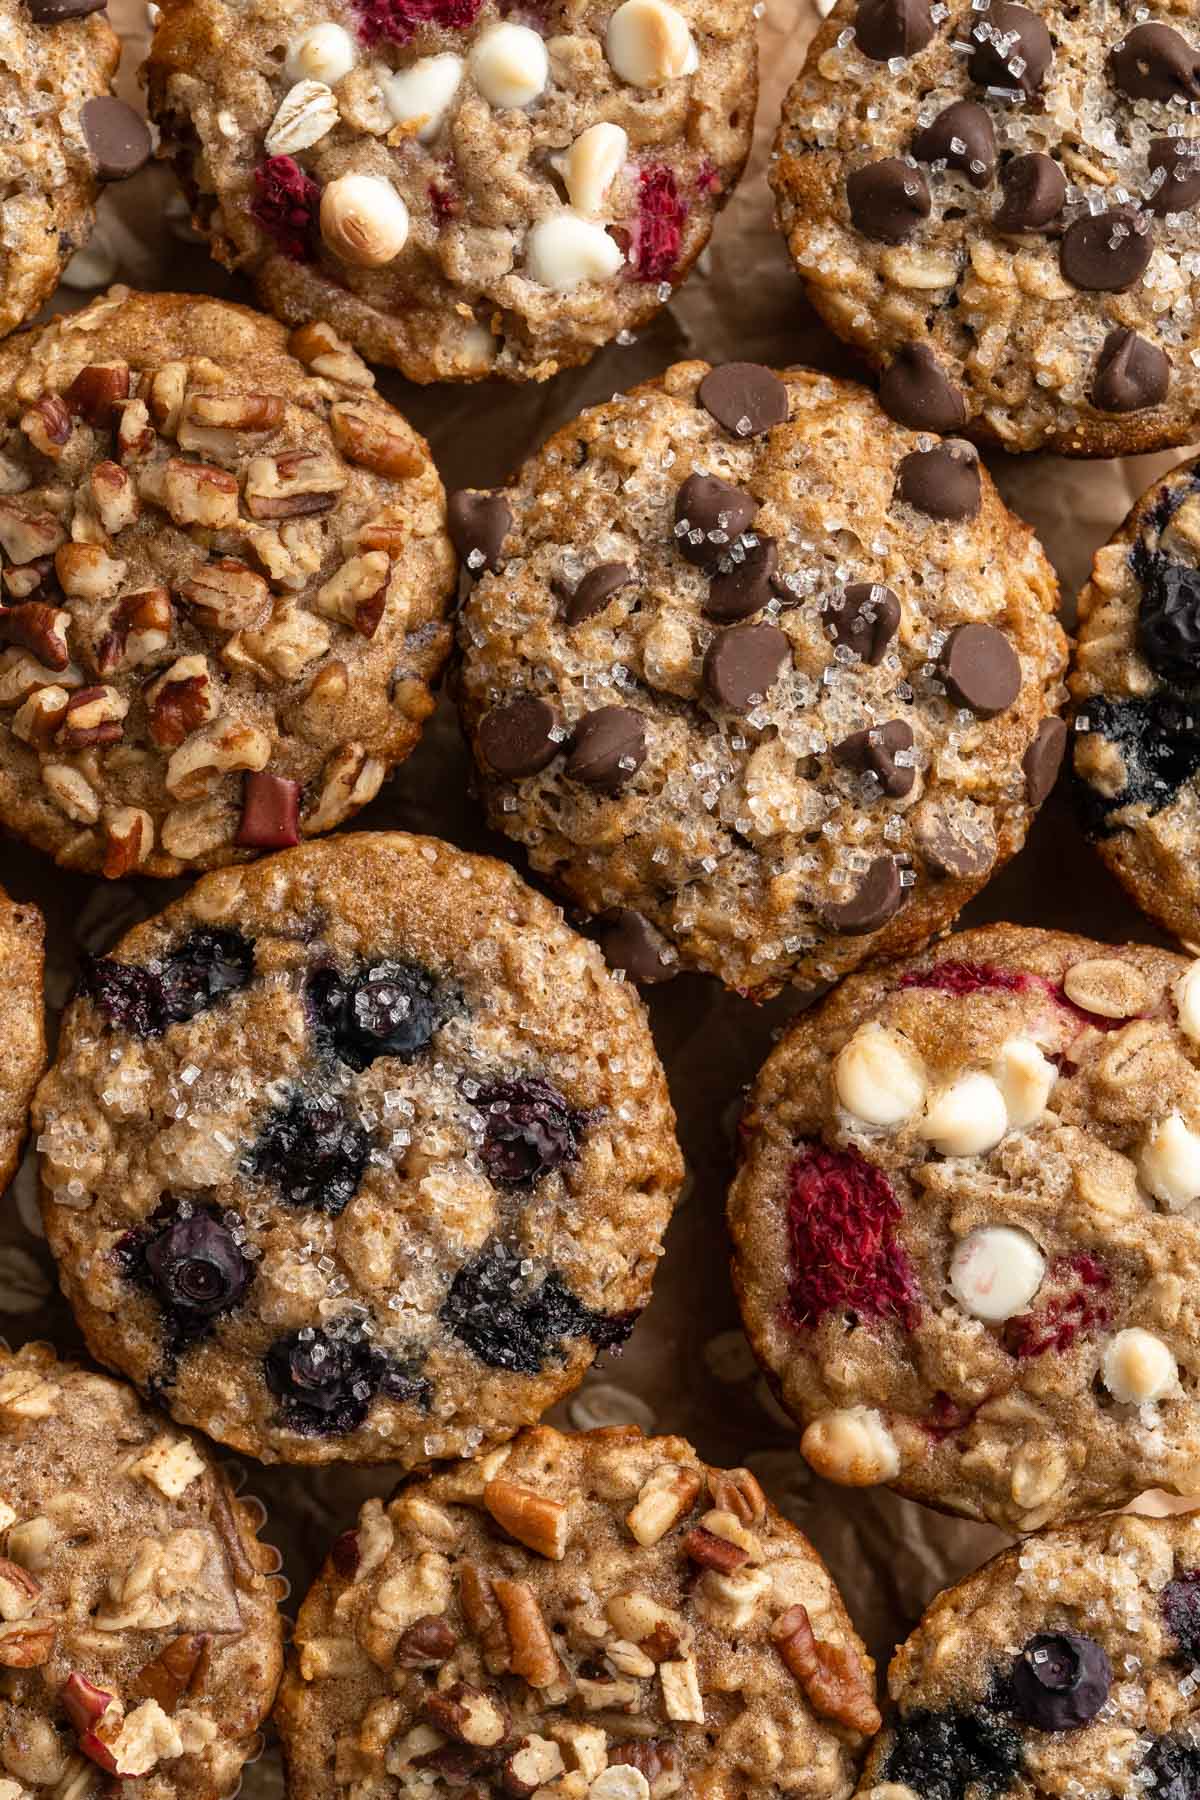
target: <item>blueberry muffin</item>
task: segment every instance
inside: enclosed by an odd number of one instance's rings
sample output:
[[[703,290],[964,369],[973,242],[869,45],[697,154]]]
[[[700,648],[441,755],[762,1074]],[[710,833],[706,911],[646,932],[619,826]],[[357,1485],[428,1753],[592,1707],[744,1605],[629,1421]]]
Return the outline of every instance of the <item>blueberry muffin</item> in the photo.
[[[181,1420],[266,1461],[392,1460],[407,1467],[492,1446],[575,1386],[599,1351],[621,1345],[645,1302],[682,1170],[665,1082],[637,994],[607,974],[601,956],[505,866],[424,837],[357,833],[206,878],[159,917],[132,930],[107,957],[86,960],[53,1069],[37,1095],[46,1230],[68,1298],[95,1354],[129,1375]]]
[[[225,302],[120,289],[0,351],[0,543],[5,559],[0,634],[0,821],[68,866],[115,878],[133,873],[167,876],[247,858],[335,827],[374,797],[390,768],[414,748],[452,637],[445,616],[455,577],[441,484],[424,441],[373,392],[374,376],[325,323],[293,331]]]
[[[292,326],[320,317],[372,359],[399,367],[411,380],[545,379],[651,320],[700,254],[746,163],[758,90],[753,8],[750,0],[548,0],[517,7],[491,0],[165,0],[148,62],[149,102],[201,228],[220,260],[251,275],[264,304]]]
[[[119,1793],[129,1800],[210,1800],[236,1792],[243,1764],[261,1748],[258,1732],[274,1697],[283,1661],[275,1551],[257,1540],[253,1512],[239,1501],[205,1445],[144,1408],[129,1387],[57,1359],[48,1345],[28,1345],[15,1355],[0,1347],[0,1671],[0,1795],[5,1800],[96,1800]]]
[[[56,287],[66,262],[89,239],[100,185],[132,175],[149,159],[152,141],[144,120],[111,93],[121,47],[105,16],[104,0],[0,0],[0,34],[5,48],[0,73],[0,191],[3,195],[3,260],[0,266],[0,337],[26,322]]]
[[[770,1506],[749,1471],[708,1469],[681,1438],[645,1439],[634,1426],[568,1436],[542,1427],[487,1457],[401,1487],[388,1504],[368,1500],[355,1529],[341,1536],[303,1605],[277,1714],[294,1800],[330,1800],[340,1793],[543,1796],[545,1800],[659,1800],[668,1795],[746,1800],[831,1800],[851,1794],[865,1736],[878,1727],[873,1670],[826,1570],[805,1538]]]
[[[858,1793],[874,1800],[963,1800],[967,1794],[987,1796],[1151,1794],[1176,1800],[1195,1792],[1200,1773],[1195,1667],[1200,1658],[1200,1521],[1194,1515],[1174,1518],[1110,1517],[1048,1533],[1013,1547],[937,1597],[892,1661],[888,1680],[895,1712],[872,1747]]]
[[[614,961],[637,979],[658,979],[681,968],[706,969],[740,992],[765,997],[787,983],[829,983],[871,956],[912,950],[945,924],[1019,846],[1061,760],[1064,639],[1054,618],[1055,578],[1034,536],[1005,509],[971,446],[893,426],[864,389],[810,372],[692,362],[586,413],[551,439],[504,492],[452,495],[449,526],[475,585],[462,613],[460,699],[491,823],[524,846],[532,863],[600,921]]]
[[[15,904],[0,888],[0,1194],[14,1173],[28,1127],[30,1102],[35,1085],[45,1066],[43,987],[44,959],[44,923],[38,910],[30,904]]]
[[[1014,451],[1051,448],[1066,454],[1116,456],[1188,442],[1200,407],[1200,362],[1196,355],[1200,278],[1194,210],[1200,198],[1200,34],[1193,6],[1134,7],[1128,0],[1032,0],[1027,6],[1010,0],[841,0],[815,37],[806,66],[785,102],[771,175],[781,229],[813,303],[829,325],[877,366],[884,407],[904,424],[942,432],[963,430]]]
[[[1021,1532],[1119,1505],[1150,1486],[1195,1494],[1200,1482],[1200,964],[1148,946],[1114,947],[1025,927],[994,926],[953,936],[928,957],[856,977],[785,1036],[763,1066],[742,1126],[742,1162],[729,1198],[737,1283],[748,1334],[782,1402],[805,1428],[800,1448],[820,1474],[851,1485],[886,1483],[923,1502]]]
[[[1173,471],[1143,496],[1112,541],[1096,553],[1091,580],[1081,595],[1079,637],[1070,685],[1076,704],[1074,750],[1076,790],[1086,831],[1105,862],[1149,916],[1188,944],[1200,939],[1200,740],[1195,727],[1195,704],[1200,692],[1200,463],[1190,461]]]

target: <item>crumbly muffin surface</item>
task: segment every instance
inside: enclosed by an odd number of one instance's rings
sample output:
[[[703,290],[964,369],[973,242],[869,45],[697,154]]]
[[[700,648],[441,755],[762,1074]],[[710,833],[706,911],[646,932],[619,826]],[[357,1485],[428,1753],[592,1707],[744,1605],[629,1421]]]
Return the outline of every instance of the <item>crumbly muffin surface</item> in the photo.
[[[14,903],[0,888],[0,1194],[14,1173],[29,1123],[29,1107],[34,1087],[45,1066],[43,918],[33,905]]]
[[[440,482],[423,440],[373,393],[374,376],[323,323],[286,333],[274,322],[224,302],[119,289],[0,351],[0,537],[5,559],[0,635],[0,821],[68,866],[116,878],[136,872],[165,876],[230,862],[333,828],[373,797],[390,767],[414,748],[451,638],[444,616],[455,573]]]
[[[150,105],[201,225],[220,259],[251,274],[264,303],[292,325],[320,316],[370,356],[419,381],[500,377],[543,380],[654,317],[690,269],[739,177],[751,142],[758,83],[751,0],[554,0],[519,8],[479,0],[169,0],[148,64]]]
[[[878,1726],[873,1670],[824,1566],[803,1536],[768,1505],[749,1471],[708,1469],[681,1438],[646,1439],[633,1427],[568,1436],[540,1427],[489,1457],[402,1487],[386,1506],[372,1500],[341,1539],[302,1607],[278,1714],[292,1791],[301,1800],[352,1792],[359,1796],[539,1795],[542,1800],[663,1800],[670,1795],[768,1800],[842,1797],[852,1789],[864,1737]]]
[[[358,833],[208,877],[160,917],[134,929],[107,957],[89,961],[36,1109],[47,1231],[65,1289],[94,1352],[152,1392],[181,1420],[268,1461],[393,1460],[407,1467],[501,1442],[579,1381],[599,1350],[622,1344],[645,1302],[682,1171],[665,1082],[636,992],[608,975],[600,955],[506,867],[425,838]]]
[[[279,1557],[256,1538],[253,1520],[201,1443],[146,1410],[127,1386],[58,1360],[46,1345],[27,1345],[15,1355],[0,1350],[0,1777],[2,1800],[96,1800],[119,1792],[130,1800],[213,1800],[234,1790],[275,1694],[282,1663],[282,1636],[273,1571]]]
[[[779,1396],[805,1428],[801,1449],[821,1474],[854,1485],[886,1482],[932,1505],[1022,1531],[1121,1504],[1151,1486],[1190,1494],[1200,1479],[1200,1325],[1195,1304],[1200,1257],[1200,965],[1156,948],[1110,946],[1024,927],[996,926],[952,936],[928,957],[854,978],[786,1035],[763,1067],[743,1125],[743,1162],[729,1198],[737,1282],[748,1332]]]

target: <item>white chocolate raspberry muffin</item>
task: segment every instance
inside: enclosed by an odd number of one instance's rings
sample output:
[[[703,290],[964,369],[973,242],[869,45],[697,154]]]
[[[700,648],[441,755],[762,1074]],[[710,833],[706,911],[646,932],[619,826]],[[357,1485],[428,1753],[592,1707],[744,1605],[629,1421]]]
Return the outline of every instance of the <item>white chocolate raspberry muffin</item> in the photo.
[[[681,1438],[647,1439],[631,1426],[574,1435],[538,1428],[488,1457],[401,1487],[386,1506],[373,1499],[338,1543],[302,1606],[277,1714],[294,1800],[322,1800],[363,1792],[476,1800],[491,1794],[558,1800],[719,1800],[844,1800],[853,1787],[864,1739],[878,1727],[873,1670],[825,1568],[805,1538],[767,1503],[749,1471],[709,1469]]]
[[[68,866],[107,876],[170,875],[247,858],[334,828],[374,797],[390,768],[414,749],[452,636],[445,616],[455,578],[442,487],[424,441],[373,392],[374,376],[323,323],[286,333],[276,322],[223,302],[120,289],[0,350],[0,543],[4,556],[0,621],[0,822]]]
[[[86,959],[53,1068],[36,1098],[45,1227],[67,1295],[94,1354],[130,1376],[181,1420],[268,1462],[393,1461],[408,1468],[502,1442],[579,1382],[599,1351],[622,1345],[646,1302],[682,1171],[667,1088],[639,997],[506,866],[427,838],[361,832],[207,877],[159,917],[132,930],[107,957]]]
[[[118,1791],[130,1800],[215,1800],[236,1791],[243,1765],[262,1746],[258,1733],[274,1698],[282,1663],[276,1552],[256,1538],[257,1514],[239,1501],[205,1445],[143,1407],[130,1387],[56,1358],[49,1346],[28,1345],[14,1355],[0,1348],[0,1752],[0,1792],[6,1800],[99,1800]]]
[[[201,228],[219,259],[252,275],[263,302],[290,325],[322,318],[372,359],[394,365],[413,380],[545,379],[654,317],[689,271],[742,172],[751,140],[758,89],[752,0],[537,0],[521,7],[488,0],[166,0],[147,66],[150,105]]]
[[[1021,1532],[1120,1505],[1148,1487],[1195,1493],[1200,1470],[1200,965],[1157,948],[1102,945],[1068,935],[1000,925],[952,936],[926,957],[854,977],[785,1036],[762,1069],[743,1124],[742,1163],[729,1197],[737,1285],[748,1333],[778,1395],[804,1428],[801,1450],[820,1474],[853,1485],[887,1483],[924,1502]]]
[[[0,1194],[4,1191],[16,1168],[29,1123],[29,1109],[34,1087],[44,1068],[46,1055],[43,992],[44,960],[44,922],[37,908],[30,904],[16,904],[0,888]]]

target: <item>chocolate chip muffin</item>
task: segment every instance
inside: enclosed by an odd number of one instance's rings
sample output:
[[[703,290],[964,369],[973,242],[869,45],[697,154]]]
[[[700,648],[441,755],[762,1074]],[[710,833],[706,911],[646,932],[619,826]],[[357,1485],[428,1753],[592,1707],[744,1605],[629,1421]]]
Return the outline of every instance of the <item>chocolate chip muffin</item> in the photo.
[[[0,1194],[4,1191],[16,1168],[29,1121],[29,1107],[33,1089],[45,1066],[43,990],[44,958],[43,954],[44,922],[34,905],[13,903],[0,888]]]
[[[0,267],[0,337],[26,322],[56,287],[64,266],[90,235],[100,184],[133,175],[150,158],[151,140],[145,121],[110,92],[121,49],[104,13],[104,0],[0,0],[0,29],[5,53],[0,68],[0,191],[3,195],[3,261]]]
[[[1200,1777],[1195,1666],[1200,1659],[1200,1523],[1194,1515],[1174,1518],[1111,1517],[1046,1534],[1013,1547],[937,1597],[892,1662],[888,1683],[896,1711],[872,1747],[858,1793],[879,1800],[963,1800],[964,1795],[1097,1794],[1189,1795]]]
[[[386,1506],[372,1499],[334,1550],[302,1607],[277,1715],[295,1800],[323,1800],[353,1790],[429,1795],[540,1795],[568,1800],[660,1800],[667,1795],[755,1800],[849,1795],[865,1737],[878,1727],[873,1670],[825,1568],[805,1538],[768,1504],[750,1472],[708,1469],[681,1438],[645,1439],[634,1426],[569,1436],[541,1427],[492,1455],[402,1487]]]
[[[830,983],[871,955],[902,953],[942,928],[1017,848],[1062,759],[1063,637],[1054,619],[1055,579],[1033,535],[1007,512],[970,446],[893,426],[864,389],[810,372],[692,362],[586,413],[551,439],[504,492],[452,496],[450,530],[476,584],[462,614],[460,698],[492,824],[525,846],[532,862],[602,922],[615,962],[640,980],[702,968],[741,992],[766,997],[786,983]]]
[[[252,275],[264,304],[292,326],[320,317],[374,360],[394,365],[416,381],[547,378],[653,318],[691,268],[743,169],[751,139],[758,87],[752,0],[544,0],[522,7],[484,0],[166,0],[148,64],[149,102],[202,229],[219,259]]]
[[[637,994],[607,974],[601,956],[505,866],[427,838],[359,833],[207,877],[159,917],[130,931],[110,956],[86,961],[53,1069],[37,1096],[46,1229],[64,1287],[94,1353],[129,1375],[184,1422],[265,1460],[428,1462],[503,1441],[578,1382],[599,1351],[621,1345],[645,1302],[682,1171],[665,1081]]]
[[[0,1347],[0,1430],[4,1445],[0,1484],[0,1787],[3,1800],[97,1799],[118,1792],[134,1800],[212,1800],[236,1791],[243,1764],[261,1747],[257,1734],[274,1696],[283,1661],[274,1551],[257,1540],[255,1513],[239,1501],[205,1445],[144,1408],[129,1387],[57,1359],[48,1345],[28,1345],[15,1355]]]
[[[244,859],[335,827],[375,796],[389,769],[414,748],[452,638],[445,615],[455,576],[441,485],[424,440],[374,394],[374,376],[325,323],[287,333],[274,322],[224,302],[118,289],[0,352],[0,544],[5,558],[0,634],[0,821],[68,866],[115,878],[137,872],[161,877]]]
[[[1192,7],[1135,8],[1122,0],[1094,0],[1083,8],[1060,0],[952,0],[841,0],[815,37],[805,68],[785,102],[771,178],[781,227],[811,299],[827,323],[880,369],[880,397],[893,417],[920,430],[965,431],[1014,451],[1051,448],[1067,454],[1115,456],[1188,442],[1200,408],[1200,359],[1195,354],[1200,278],[1194,209],[1200,197],[1200,34]]]
[[[931,956],[856,977],[786,1035],[763,1067],[743,1124],[742,1163],[729,1198],[737,1283],[749,1337],[782,1401],[805,1428],[801,1450],[821,1475],[856,1486],[883,1482],[935,1506],[1022,1532],[1124,1503],[1149,1486],[1194,1494],[1200,1473],[1200,964],[1148,946],[1114,947],[1025,927],[994,926],[953,936]]]
[[[1091,580],[1081,595],[1079,637],[1071,686],[1076,704],[1074,751],[1076,789],[1085,828],[1102,858],[1148,915],[1188,944],[1197,941],[1200,900],[1200,741],[1195,728],[1195,708],[1200,689],[1200,462],[1186,462],[1144,494],[1112,541],[1096,553]]]

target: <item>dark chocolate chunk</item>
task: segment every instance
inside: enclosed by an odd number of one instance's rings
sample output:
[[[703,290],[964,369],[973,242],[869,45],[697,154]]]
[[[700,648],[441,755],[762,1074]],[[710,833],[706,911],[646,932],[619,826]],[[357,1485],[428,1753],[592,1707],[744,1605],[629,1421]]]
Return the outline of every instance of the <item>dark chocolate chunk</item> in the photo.
[[[933,121],[917,133],[912,142],[912,153],[920,162],[929,163],[944,161],[948,166],[965,172],[972,185],[978,188],[986,187],[994,177],[996,166],[996,147],[994,130],[987,110],[976,101],[965,100],[955,102],[943,109]]]
[[[535,695],[523,695],[491,709],[480,721],[477,740],[481,757],[495,773],[510,779],[532,775],[545,769],[562,748],[562,741],[554,735],[560,728],[559,716],[549,702]]]
[[[33,22],[38,25],[47,26],[84,17],[105,10],[106,0],[28,0],[29,10]]]
[[[563,618],[567,624],[573,626],[584,622],[602,611],[613,595],[634,581],[633,571],[625,563],[611,562],[595,567],[582,577],[572,593],[564,596]]]
[[[714,573],[729,558],[731,546],[747,532],[761,504],[750,495],[717,477],[695,472],[683,483],[677,494],[675,512],[677,547],[688,562]]]
[[[1151,141],[1148,152],[1148,164],[1151,174],[1150,191],[1145,203],[1148,210],[1158,216],[1189,211],[1200,201],[1200,139],[1190,139],[1167,137]],[[1161,179],[1155,180],[1159,170],[1163,171]]]
[[[718,633],[710,645],[704,660],[703,676],[706,690],[718,704],[738,713],[750,712],[791,662],[791,642],[778,626],[765,622],[732,626]]]
[[[502,548],[512,524],[511,508],[501,493],[463,489],[451,494],[447,503],[447,529],[455,549],[471,575],[477,577],[487,569],[497,573],[503,565]]]
[[[731,362],[712,369],[700,384],[697,395],[699,402],[723,428],[739,438],[758,436],[787,421],[790,408],[787,387],[769,368],[751,362]]]
[[[931,210],[931,198],[926,176],[913,162],[891,156],[850,172],[846,182],[847,199],[852,223],[866,238],[889,244],[898,244],[912,237]]]
[[[586,714],[575,729],[566,767],[568,778],[597,789],[614,793],[633,777],[644,761],[647,752],[644,716],[632,709],[609,704]]]
[[[903,798],[911,792],[916,780],[915,766],[898,764],[895,753],[912,751],[914,741],[913,733],[906,721],[892,720],[882,724],[855,732],[834,745],[832,753],[836,763],[861,773],[875,775],[883,794],[890,798]]]
[[[968,61],[970,79],[984,88],[1016,91],[1030,99],[1041,89],[1053,55],[1052,42],[1045,23],[1039,15],[1011,0],[993,0],[988,10],[977,17],[969,32],[974,46]]]
[[[837,645],[851,648],[868,666],[878,666],[899,627],[901,612],[899,600],[891,589],[878,583],[860,582],[848,585],[841,594],[830,601],[823,611],[824,624]]]
[[[774,538],[764,536],[745,550],[744,556],[713,576],[704,610],[706,618],[724,623],[744,619],[765,607],[772,595],[772,586],[778,567],[778,550]]]
[[[1111,413],[1130,413],[1158,405],[1165,399],[1170,384],[1171,366],[1166,353],[1159,347],[1126,328],[1117,328],[1106,337],[1097,360],[1091,395],[1092,403],[1098,410]]]
[[[890,417],[908,428],[940,435],[958,430],[966,424],[968,415],[964,397],[947,376],[929,345],[917,342],[901,346],[880,379],[879,396],[881,404]]]
[[[279,849],[294,846],[300,842],[299,813],[301,786],[297,781],[273,775],[265,771],[251,772],[244,777],[241,819],[235,841],[240,848]]]
[[[1021,685],[1021,667],[1018,657],[1005,633],[989,625],[971,623],[958,626],[949,634],[940,657],[939,670],[953,701],[989,719],[1008,709],[1019,697]]]
[[[111,96],[99,96],[87,100],[80,110],[80,122],[86,145],[100,179],[106,181],[124,180],[138,172],[148,161],[152,152],[152,140],[145,120],[123,101]]]
[[[862,877],[856,890],[846,902],[827,904],[821,911],[821,921],[829,931],[848,936],[866,935],[879,929],[891,919],[904,903],[906,891],[901,881],[899,865],[891,855],[885,855],[875,859]]]
[[[623,971],[634,982],[651,985],[672,979],[679,973],[677,958],[671,954],[668,940],[640,913],[628,907],[612,911],[599,920],[599,942],[610,967]]]
[[[1041,721],[1022,762],[1029,805],[1039,808],[1054,788],[1064,757],[1068,736],[1066,724],[1061,718],[1047,717]]]
[[[1170,101],[1178,97],[1188,101],[1200,99],[1200,53],[1177,31],[1167,24],[1155,21],[1138,24],[1109,53],[1109,70],[1114,86],[1128,98],[1137,100]]]
[[[1015,157],[1001,172],[1003,198],[993,220],[998,230],[1007,233],[1040,232],[1054,225],[1060,216],[1066,201],[1067,183],[1062,167],[1051,157],[1040,152]]]
[[[860,0],[855,24],[856,42],[862,53],[872,60],[884,62],[896,57],[908,58],[920,51],[932,40],[935,30],[929,0]]]
[[[1135,286],[1145,273],[1153,255],[1154,239],[1149,216],[1127,207],[1115,207],[1096,214],[1086,214],[1074,221],[1064,233],[1060,249],[1060,265],[1063,277],[1084,291],[1123,292]]]
[[[977,453],[972,445],[958,439],[949,439],[930,450],[912,452],[900,461],[897,483],[899,498],[936,520],[961,521],[975,517],[979,511],[982,490]]]

